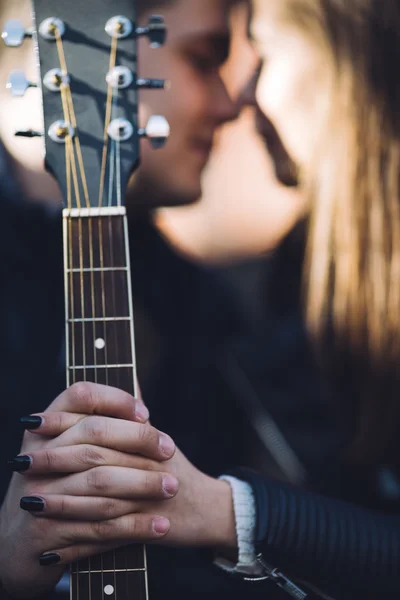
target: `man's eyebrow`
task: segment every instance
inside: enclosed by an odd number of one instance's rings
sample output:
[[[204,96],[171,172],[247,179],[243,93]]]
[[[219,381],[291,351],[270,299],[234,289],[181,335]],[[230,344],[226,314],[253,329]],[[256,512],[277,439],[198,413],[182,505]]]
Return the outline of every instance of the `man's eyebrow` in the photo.
[[[202,42],[206,41],[217,42],[217,43],[221,41],[226,42],[230,42],[231,34],[229,30],[221,30],[219,29],[214,31],[208,31],[200,32],[202,31],[192,32],[193,33],[187,32],[182,35],[181,40],[186,43],[195,42]]]

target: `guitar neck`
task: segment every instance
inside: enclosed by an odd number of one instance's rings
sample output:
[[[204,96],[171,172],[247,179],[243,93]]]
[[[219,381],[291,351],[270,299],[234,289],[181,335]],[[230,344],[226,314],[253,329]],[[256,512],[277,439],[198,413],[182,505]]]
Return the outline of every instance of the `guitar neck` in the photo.
[[[126,210],[122,207],[112,209],[64,210],[63,223],[64,250],[67,359],[67,379],[68,385],[81,381],[88,381],[117,387],[131,394],[136,395],[136,378],[134,330],[128,234]],[[122,600],[144,600],[148,599],[146,557],[145,546],[133,545],[73,564],[71,570],[71,600],[90,600],[94,598],[106,598]]]
[[[124,208],[100,210],[64,211],[63,223],[66,307],[66,335],[68,352],[67,361],[67,382],[69,386],[78,381],[88,381],[116,387],[136,396],[136,373],[133,314],[127,221]],[[89,216],[100,211],[99,216]],[[77,216],[83,213],[88,216]]]

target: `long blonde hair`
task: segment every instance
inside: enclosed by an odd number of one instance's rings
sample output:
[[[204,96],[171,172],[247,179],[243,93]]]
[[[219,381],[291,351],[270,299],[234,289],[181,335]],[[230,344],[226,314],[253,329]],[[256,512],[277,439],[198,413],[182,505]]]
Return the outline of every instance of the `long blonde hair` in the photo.
[[[312,335],[318,342],[330,340],[338,352],[348,349],[359,376],[359,384],[355,389],[360,401],[360,415],[357,441],[358,453],[363,452],[375,427],[382,425],[381,446],[389,445],[400,403],[400,378],[395,365],[400,362],[400,197],[399,192],[400,156],[400,84],[398,72],[400,61],[400,2],[373,0],[279,0],[282,4],[284,18],[305,35],[323,55],[332,80],[329,105],[312,164],[303,175],[303,182],[310,196],[310,226],[305,266],[305,285],[307,322]],[[387,387],[383,392],[382,381]]]

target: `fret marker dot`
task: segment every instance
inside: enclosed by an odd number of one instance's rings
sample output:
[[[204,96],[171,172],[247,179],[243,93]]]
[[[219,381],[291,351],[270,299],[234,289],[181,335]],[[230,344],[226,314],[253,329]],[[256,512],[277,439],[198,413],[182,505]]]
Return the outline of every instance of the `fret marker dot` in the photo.
[[[114,587],[111,585],[106,585],[104,589],[104,593],[109,596],[111,596],[114,592]]]
[[[103,339],[100,338],[95,341],[95,348],[99,350],[103,350],[104,349],[106,344],[105,343],[104,339]]]

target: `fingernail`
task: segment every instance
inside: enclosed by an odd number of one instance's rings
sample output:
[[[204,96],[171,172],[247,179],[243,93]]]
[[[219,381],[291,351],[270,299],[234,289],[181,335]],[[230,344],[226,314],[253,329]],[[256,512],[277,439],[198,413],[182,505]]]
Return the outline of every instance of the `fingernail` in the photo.
[[[20,501],[20,508],[25,511],[32,512],[40,512],[44,510],[45,504],[44,500],[39,497],[22,497]]]
[[[158,534],[164,534],[168,532],[170,528],[170,523],[168,519],[162,517],[158,517],[153,520],[153,524],[152,522],[154,532]]]
[[[137,403],[136,406],[135,411],[135,415],[137,420],[145,423],[148,421],[150,415],[148,410],[146,406],[145,405],[141,403]]]
[[[43,418],[38,416],[26,416],[28,417],[21,417],[20,422],[26,430],[35,430],[39,428],[42,424],[43,422]]]
[[[14,472],[22,472],[27,471],[30,467],[32,463],[32,458],[29,456],[25,455],[21,455],[16,457],[11,460],[7,461],[7,463],[11,468]]]
[[[161,434],[159,440],[159,445],[162,452],[165,456],[169,458],[174,454],[175,450],[175,444],[170,436],[169,436],[165,434]]]
[[[171,497],[175,496],[177,492],[179,487],[179,483],[177,479],[173,476],[169,475],[167,475],[163,477],[162,481],[162,485],[163,489],[167,496]]]
[[[39,561],[40,565],[43,566],[49,566],[57,564],[61,559],[60,555],[56,553],[45,553],[40,556]]]

